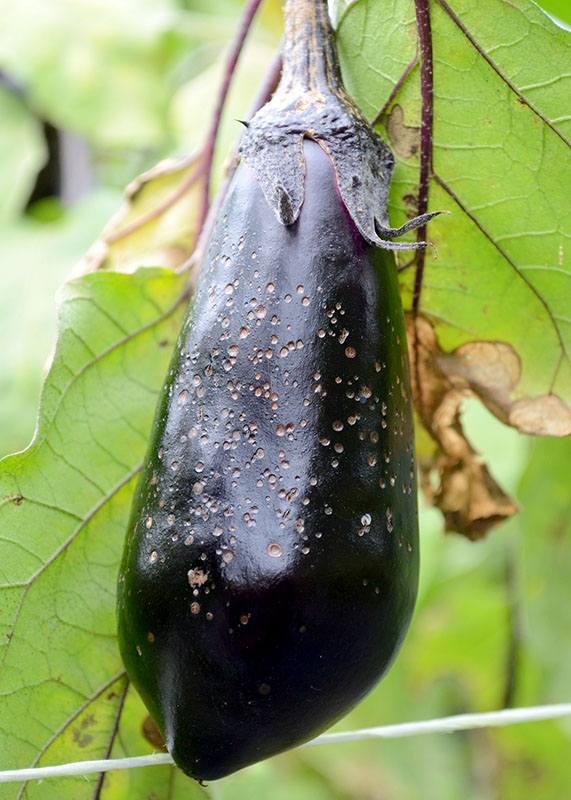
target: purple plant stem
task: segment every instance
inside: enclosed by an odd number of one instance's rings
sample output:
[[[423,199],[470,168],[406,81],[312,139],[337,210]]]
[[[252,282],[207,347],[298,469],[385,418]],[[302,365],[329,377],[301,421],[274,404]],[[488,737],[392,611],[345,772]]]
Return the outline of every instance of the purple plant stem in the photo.
[[[112,730],[105,758],[108,759],[110,758],[114,743],[118,733],[121,717],[130,683],[129,679],[126,679],[125,685],[121,695]],[[93,796],[94,800],[99,800],[103,786],[104,781],[106,776],[106,772],[100,773],[96,788]]]
[[[433,109],[433,65],[431,27],[428,0],[415,0],[415,7],[420,55],[421,101],[420,173],[419,178],[418,216],[426,213],[428,208],[429,181],[432,157]],[[413,313],[415,317],[418,313],[425,260],[425,250],[419,250],[418,255],[413,296]],[[417,241],[426,240],[426,224],[417,229]]]
[[[205,180],[199,226],[199,230],[203,228],[209,209],[209,201],[212,167],[215,144],[223,110],[230,85],[247,35],[262,0],[248,0],[245,10],[241,19],[226,62],[224,75],[210,129],[206,140],[203,158],[205,173]]]

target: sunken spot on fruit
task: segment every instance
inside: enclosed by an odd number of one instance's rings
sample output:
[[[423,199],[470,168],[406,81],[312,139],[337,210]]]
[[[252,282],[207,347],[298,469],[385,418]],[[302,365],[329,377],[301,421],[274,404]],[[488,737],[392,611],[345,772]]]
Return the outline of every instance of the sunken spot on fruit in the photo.
[[[201,608],[200,603],[199,603],[195,601],[190,604],[190,610],[193,615],[196,615],[200,613]]]
[[[152,517],[148,516],[146,520],[146,528],[149,529],[151,528],[153,524],[153,520]]]
[[[356,350],[353,346],[349,346],[345,348],[345,356],[350,359],[352,359],[356,357]]]
[[[158,559],[158,555],[157,551],[152,551],[149,557],[149,562],[152,564],[156,563],[157,559]]]
[[[280,543],[274,542],[270,542],[267,547],[267,551],[268,555],[274,558],[281,557],[283,553],[283,549]]]
[[[151,644],[155,642],[155,637],[153,633],[149,631],[147,634],[147,638],[148,640]]]
[[[387,525],[387,530],[390,534],[393,530],[393,516],[391,507],[387,507],[386,511]]]
[[[258,688],[258,690],[259,694],[263,695],[267,695],[271,692],[271,688],[268,684],[262,683]]]
[[[189,583],[192,587],[201,586],[208,581],[208,573],[203,570],[199,568],[194,568],[188,571],[187,575]]]
[[[233,551],[229,549],[223,551],[222,556],[223,561],[226,563],[230,563],[234,560],[235,555]]]

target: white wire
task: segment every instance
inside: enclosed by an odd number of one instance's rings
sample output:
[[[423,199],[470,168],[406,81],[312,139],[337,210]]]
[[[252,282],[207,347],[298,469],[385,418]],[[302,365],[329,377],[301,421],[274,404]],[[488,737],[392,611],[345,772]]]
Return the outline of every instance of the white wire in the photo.
[[[451,733],[455,731],[486,727],[497,727],[520,723],[552,719],[571,715],[571,703],[565,703],[503,710],[493,712],[464,714],[429,720],[376,727],[353,731],[325,734],[317,737],[303,746],[309,746],[338,743],[375,738],[398,738],[433,733]],[[59,777],[104,772],[112,770],[158,765],[173,764],[172,757],[167,753],[160,753],[129,758],[81,761],[58,765],[5,771],[0,772],[0,783],[9,782],[20,782],[51,777]]]

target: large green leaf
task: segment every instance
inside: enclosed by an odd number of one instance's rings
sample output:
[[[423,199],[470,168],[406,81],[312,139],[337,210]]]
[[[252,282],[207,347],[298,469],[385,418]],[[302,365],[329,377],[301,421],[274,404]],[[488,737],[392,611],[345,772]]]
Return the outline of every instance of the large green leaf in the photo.
[[[571,51],[571,38],[529,0],[506,3],[495,0],[452,0],[451,4],[430,2],[434,64],[434,118],[429,208],[451,210],[450,218],[438,218],[429,225],[428,238],[438,246],[438,259],[427,258],[420,310],[434,322],[441,346],[447,351],[473,339],[498,340],[508,343],[521,358],[521,377],[512,398],[555,392],[570,401],[571,395],[571,321],[569,317],[569,187],[571,183],[569,144],[571,122],[566,111],[571,84],[568,68]],[[351,93],[371,118],[380,110],[416,52],[416,26],[414,4],[409,0],[381,3],[362,0],[351,5],[339,24],[338,38],[344,76]],[[397,159],[389,202],[393,224],[400,224],[411,211],[410,201],[418,192],[418,147],[409,146],[420,123],[419,66],[414,67],[382,119],[385,137],[392,139]],[[404,297],[410,308],[414,269],[403,272]]]
[[[59,334],[56,352],[43,388],[39,421],[34,439],[28,450],[2,460],[0,484],[0,689],[2,700],[0,723],[0,768],[102,757],[114,746],[115,723],[121,711],[126,684],[115,638],[114,596],[118,565],[132,492],[146,445],[156,398],[185,309],[181,299],[185,278],[166,270],[146,269],[132,275],[98,272],[66,283],[59,296]],[[97,776],[89,781],[51,782],[41,796],[92,798]],[[16,797],[20,787],[11,784],[0,789],[0,797]],[[26,789],[26,796],[37,796],[36,788]],[[162,781],[170,782],[167,768]]]
[[[29,443],[33,434],[42,379],[42,371],[54,342],[56,324],[53,301],[56,290],[69,275],[74,265],[82,256],[116,206],[120,198],[117,192],[100,190],[92,193],[54,222],[44,223],[26,216],[21,217],[16,224],[0,227],[0,339],[2,343],[2,356],[0,360],[0,455],[22,449]]]

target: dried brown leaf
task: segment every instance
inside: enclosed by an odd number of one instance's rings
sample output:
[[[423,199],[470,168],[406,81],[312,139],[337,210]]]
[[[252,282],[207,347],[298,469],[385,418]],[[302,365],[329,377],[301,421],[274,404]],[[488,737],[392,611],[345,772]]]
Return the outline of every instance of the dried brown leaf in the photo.
[[[500,487],[465,437],[460,419],[462,402],[473,393],[465,379],[448,369],[451,363],[442,358],[447,356],[438,345],[433,328],[427,320],[418,316],[415,326],[413,316],[407,317],[407,331],[412,370],[412,385],[416,411],[422,424],[433,440],[435,445],[432,454],[419,457],[421,484],[425,494],[444,514],[446,530],[461,533],[472,539],[482,538],[487,531],[514,514],[518,509],[514,500]]]
[[[562,398],[554,394],[547,394],[536,397],[517,397],[517,388],[521,374],[520,358],[514,349],[506,342],[483,341],[468,342],[451,352],[445,352],[439,346],[434,329],[424,317],[407,317],[407,331],[412,368],[412,383],[416,410],[422,424],[434,442],[433,453],[419,457],[421,480],[426,496],[444,513],[446,529],[456,531],[474,539],[482,537],[488,530],[514,514],[518,509],[517,504],[498,484],[465,437],[461,422],[462,401],[471,396],[479,398],[490,411],[503,422],[516,428],[522,433],[561,436],[571,433],[571,410]]]

